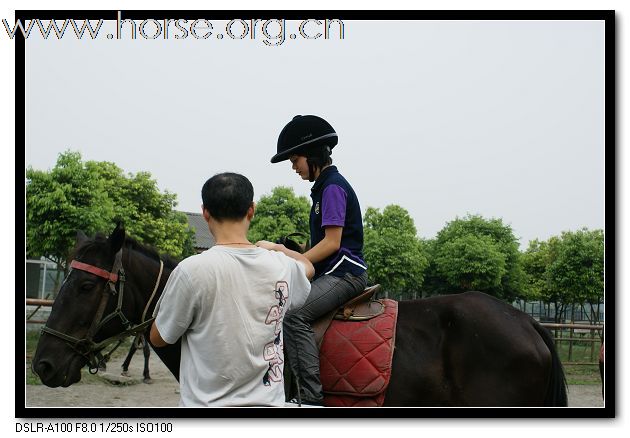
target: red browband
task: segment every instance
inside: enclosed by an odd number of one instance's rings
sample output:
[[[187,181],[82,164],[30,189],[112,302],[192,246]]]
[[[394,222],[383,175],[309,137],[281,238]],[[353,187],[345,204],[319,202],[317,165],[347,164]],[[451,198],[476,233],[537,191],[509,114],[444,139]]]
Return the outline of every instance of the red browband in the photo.
[[[85,271],[106,279],[114,283],[118,281],[118,273],[111,273],[105,270],[88,264],[73,260],[71,263],[70,268],[77,269]]]

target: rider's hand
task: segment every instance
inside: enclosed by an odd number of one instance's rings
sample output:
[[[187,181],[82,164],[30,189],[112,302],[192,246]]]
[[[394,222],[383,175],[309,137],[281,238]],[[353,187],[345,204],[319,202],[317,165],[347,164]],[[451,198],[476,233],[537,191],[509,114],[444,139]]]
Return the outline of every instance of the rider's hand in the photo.
[[[278,250],[280,245],[275,243],[264,240],[262,240],[255,243],[256,246],[269,250],[279,251]]]

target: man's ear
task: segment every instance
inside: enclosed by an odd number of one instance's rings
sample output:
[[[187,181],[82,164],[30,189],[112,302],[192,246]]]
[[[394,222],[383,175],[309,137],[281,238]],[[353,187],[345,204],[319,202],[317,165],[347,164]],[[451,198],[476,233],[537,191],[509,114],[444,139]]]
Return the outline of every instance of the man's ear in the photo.
[[[256,206],[255,202],[252,202],[248,210],[247,214],[247,218],[250,222],[252,220],[255,214]]]
[[[209,212],[208,212],[202,204],[202,214],[204,218],[205,221],[208,222],[210,218]]]

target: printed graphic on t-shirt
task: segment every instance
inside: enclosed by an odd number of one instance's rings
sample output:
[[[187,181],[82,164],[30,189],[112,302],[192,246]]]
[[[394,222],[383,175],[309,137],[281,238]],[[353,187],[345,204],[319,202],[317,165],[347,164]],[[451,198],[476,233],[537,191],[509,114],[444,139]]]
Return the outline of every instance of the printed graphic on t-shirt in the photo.
[[[282,323],[285,311],[285,305],[289,296],[288,283],[285,281],[276,282],[274,293],[275,297],[278,301],[278,304],[274,305],[270,308],[265,321],[267,325],[275,325],[274,330],[275,340],[266,344],[263,350],[263,359],[268,362],[269,367],[263,378],[263,384],[266,386],[271,386],[272,382],[282,382],[283,372],[283,345],[281,332],[282,328]]]

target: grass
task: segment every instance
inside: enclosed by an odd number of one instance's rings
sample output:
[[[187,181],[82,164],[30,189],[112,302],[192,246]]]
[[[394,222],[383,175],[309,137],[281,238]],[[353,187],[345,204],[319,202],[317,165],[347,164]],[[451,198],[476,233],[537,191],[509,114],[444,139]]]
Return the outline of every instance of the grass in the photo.
[[[600,375],[598,366],[586,365],[575,365],[565,364],[564,368],[566,380],[569,385],[601,385]]]
[[[27,366],[26,373],[26,385],[41,385],[42,383],[38,376],[32,372],[31,366],[32,358],[34,357],[40,335],[39,330],[31,330],[26,332],[26,362]],[[81,380],[76,384],[105,383],[112,383],[97,374],[90,374],[86,366],[81,371]],[[127,354],[131,345],[131,337],[122,343],[112,355],[112,359],[119,358]]]
[[[571,354],[571,360],[569,361],[569,342],[556,341],[556,346],[563,365],[568,384],[573,385],[600,385],[601,383],[598,362],[599,345],[596,343],[592,359],[591,355],[591,344],[586,342],[574,342]],[[595,362],[597,364],[589,365],[575,365],[576,362],[583,363]]]

